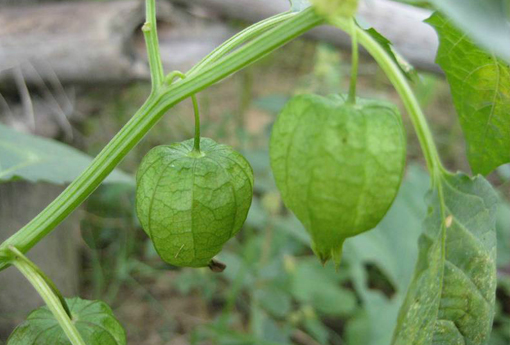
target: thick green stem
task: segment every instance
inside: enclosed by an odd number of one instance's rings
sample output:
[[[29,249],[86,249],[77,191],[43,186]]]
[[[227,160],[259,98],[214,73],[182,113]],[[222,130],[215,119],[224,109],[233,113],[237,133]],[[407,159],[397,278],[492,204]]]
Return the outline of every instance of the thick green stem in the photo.
[[[143,26],[142,30],[145,39],[149,63],[153,91],[157,90],[158,88],[162,86],[164,78],[164,72],[160,52],[157,31],[156,6],[155,0],[146,0],[146,21]]]
[[[96,157],[88,168],[74,181],[49,205],[37,216],[0,246],[0,270],[7,267],[8,263],[2,261],[1,251],[13,244],[22,252],[26,252],[48,234],[86,199],[93,192],[115,167],[172,106],[249,65],[270,53],[301,34],[322,23],[323,19],[310,8],[290,17],[282,23],[209,66],[201,69],[200,73],[189,75],[184,79],[170,85],[163,84],[157,92],[153,92],[149,98],[141,108]]]
[[[86,345],[71,319],[71,314],[64,299],[63,298],[49,278],[43,274],[41,270],[18,250],[14,247],[10,245],[9,250],[12,254],[12,263],[25,277],[40,295],[72,344],[75,345]]]
[[[356,24],[354,18],[351,18],[350,23],[351,28],[352,52],[351,74],[349,91],[348,98],[348,103],[355,104],[356,100],[356,89],[358,73],[359,55],[357,37],[356,30]]]
[[[351,34],[356,34],[357,40],[372,56],[383,70],[399,94],[410,117],[420,143],[428,168],[430,172],[433,185],[437,182],[438,174],[444,170],[428,124],[415,95],[402,72],[393,60],[379,43],[369,34],[358,26],[352,27],[349,20],[337,18],[331,21],[332,24]]]
[[[292,12],[284,12],[286,13],[281,13],[261,21],[245,29],[233,36],[214,50],[204,58],[186,73],[189,75],[196,73],[209,64],[217,61],[222,57],[244,43],[260,35],[264,32],[297,14]]]

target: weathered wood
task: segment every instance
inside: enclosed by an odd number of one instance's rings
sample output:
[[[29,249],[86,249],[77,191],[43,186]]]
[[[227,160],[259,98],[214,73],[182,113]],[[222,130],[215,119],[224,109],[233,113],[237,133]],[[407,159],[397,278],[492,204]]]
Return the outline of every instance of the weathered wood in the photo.
[[[360,3],[359,16],[391,41],[398,52],[417,68],[435,72],[440,70],[434,62],[438,44],[437,36],[434,30],[422,21],[431,15],[431,11],[386,0],[365,0]],[[197,6],[209,9],[213,13],[224,17],[240,19],[250,22],[255,22],[289,9],[289,0],[171,0],[172,2],[187,6]],[[322,40],[350,50],[350,40],[346,34],[332,27],[324,26],[312,31],[306,36]]]
[[[12,67],[21,66],[23,77],[29,82],[36,82],[40,76],[46,79],[57,77],[63,82],[93,83],[98,82],[123,82],[140,79],[148,79],[149,75],[146,60],[143,38],[138,29],[144,20],[143,1],[114,1],[110,2],[63,2],[33,6],[4,6],[0,12],[0,82],[12,81]],[[159,0],[161,50],[165,66],[169,70],[176,69],[185,70],[234,33],[221,20],[211,21],[194,14],[204,13],[204,8],[211,15],[241,19],[251,23],[288,9],[288,0],[171,0],[182,8],[173,8],[170,3]],[[361,4],[360,13],[363,18],[391,40],[398,51],[414,65],[420,69],[438,71],[434,58],[437,47],[437,38],[432,28],[421,21],[429,15],[429,11],[385,0],[367,1]],[[349,38],[339,30],[324,26],[310,32],[309,37],[320,39],[345,48],[350,46]],[[200,11],[185,11],[182,6],[200,8]]]
[[[27,254],[56,284],[67,298],[78,294],[78,244],[79,215],[75,213],[65,221],[50,235],[44,239]],[[6,239],[30,220],[62,191],[64,187],[45,184],[33,184],[26,182],[12,182],[0,184],[0,243]],[[43,301],[29,283],[13,266],[0,273],[0,341],[5,340],[16,325],[24,319],[31,310],[42,305]]]
[[[29,65],[34,66],[38,73],[46,74],[54,71],[59,78],[78,81],[90,81],[101,80],[110,81],[135,79],[145,75],[146,67],[130,57],[129,46],[125,44],[142,19],[143,13],[139,2],[118,2],[112,3],[86,2],[65,2],[67,3],[44,4],[36,6],[4,7],[0,13],[0,70],[7,70],[21,64],[26,79],[30,80],[30,75],[34,72]]]
[[[3,7],[0,13],[0,81],[6,82],[12,80],[13,68],[21,68],[24,79],[29,83],[37,82],[40,77],[47,79],[57,76],[62,83],[72,82],[85,83],[106,82],[111,83],[142,79],[147,80],[149,76],[143,39],[138,29],[145,20],[143,1],[116,1],[114,2],[68,2],[45,4],[35,6]],[[203,24],[203,20],[194,18],[183,11],[174,11],[168,2],[158,1],[158,17],[161,21],[160,26],[161,49],[165,66],[170,69],[186,69],[234,33],[221,23]]]

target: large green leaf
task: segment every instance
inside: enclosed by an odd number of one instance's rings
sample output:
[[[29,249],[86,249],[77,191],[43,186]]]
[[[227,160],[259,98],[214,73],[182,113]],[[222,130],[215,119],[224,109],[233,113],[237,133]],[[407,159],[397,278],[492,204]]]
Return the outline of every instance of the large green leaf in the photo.
[[[109,306],[100,301],[93,301],[83,300],[79,298],[66,299],[72,315],[74,324],[84,341],[88,345],[122,345],[126,344],[126,337],[124,329],[114,316]],[[26,321],[19,325],[13,332],[7,341],[7,345],[69,345],[71,344],[64,332],[48,308],[45,306],[35,310],[28,316]]]
[[[465,32],[479,44],[487,49],[494,51],[496,55],[510,62],[510,2],[507,0],[432,0],[433,5],[439,10],[453,20],[454,23]]]
[[[479,48],[464,34],[455,27],[452,22],[436,12],[428,21],[436,28],[441,41],[437,57],[437,62],[445,72],[451,88],[453,98],[468,145],[468,158],[474,173],[488,174],[498,166],[505,163],[510,162],[510,66],[492,54]],[[510,42],[506,45],[510,50]]]
[[[424,230],[419,243],[420,251],[413,279],[400,312],[394,335],[393,345],[455,345],[459,344],[474,345],[488,344],[494,313],[496,281],[496,242],[495,219],[497,208],[497,196],[488,182],[481,176],[472,178],[460,173],[456,175],[445,174],[439,179],[437,188],[429,196],[429,208],[428,215],[424,222]]]
[[[498,267],[505,268],[510,267],[510,204],[503,199],[501,199],[499,205],[497,216],[496,226],[497,230],[497,238],[498,252],[497,259]]]
[[[417,242],[420,235],[420,224],[426,213],[426,204],[420,196],[425,194],[429,187],[429,175],[419,166],[410,166],[393,206],[380,224],[373,230],[355,237],[346,243],[345,250],[345,255],[356,291],[359,295],[363,304],[364,312],[361,316],[351,321],[347,329],[349,345],[390,345],[393,330],[397,319],[399,308],[405,297],[405,293],[411,279],[418,252]],[[383,291],[371,288],[369,275],[366,271],[366,265],[374,265],[383,273],[395,290],[394,294],[390,296],[385,295]]]
[[[0,183],[22,179],[32,182],[47,182],[57,184],[63,184],[72,182],[80,173],[88,167],[92,160],[89,156],[71,147],[53,140],[41,137],[21,133],[0,124]],[[114,170],[105,181],[107,183],[127,183],[134,184],[134,179],[130,176],[118,170]]]

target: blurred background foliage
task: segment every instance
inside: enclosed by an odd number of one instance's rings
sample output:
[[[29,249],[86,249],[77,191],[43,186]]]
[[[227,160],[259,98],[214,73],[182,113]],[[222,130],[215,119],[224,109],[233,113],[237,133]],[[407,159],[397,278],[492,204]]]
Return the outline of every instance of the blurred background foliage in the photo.
[[[325,344],[374,345],[389,344],[398,311],[414,268],[422,220],[427,212],[424,199],[429,183],[419,146],[408,118],[404,115],[408,136],[408,164],[405,178],[397,199],[382,223],[374,230],[347,241],[342,265],[337,272],[331,263],[322,267],[309,248],[308,235],[296,218],[284,207],[274,183],[269,165],[268,144],[271,126],[278,112],[293,94],[309,92],[323,94],[346,92],[348,83],[349,54],[324,44],[298,40],[224,82],[199,94],[203,135],[233,146],[244,154],[252,165],[255,173],[255,197],[246,223],[239,235],[227,244],[218,259],[228,265],[225,273],[217,274],[205,269],[178,269],[162,262],[138,223],[134,210],[134,188],[128,185],[102,186],[86,203],[81,228],[82,238],[87,248],[83,252],[82,298],[105,300],[126,327],[130,344],[203,344],[242,345]],[[123,87],[89,90],[80,107],[92,115],[77,130],[80,134],[77,145],[92,155],[97,154],[103,146],[132,115],[149,92],[149,84],[139,83]],[[451,101],[447,84],[437,75],[421,74],[413,86],[428,117],[445,165],[451,169],[468,171],[462,135]],[[489,177],[501,194],[498,222],[498,308],[491,345],[510,344],[510,207],[507,201],[509,196],[510,167],[504,166]],[[193,120],[190,102],[186,101],[173,109],[128,156],[121,165],[123,170],[134,174],[143,155],[153,146],[187,139],[192,136]],[[359,96],[388,99],[399,104],[399,99],[381,70],[370,59],[362,59],[360,67]]]

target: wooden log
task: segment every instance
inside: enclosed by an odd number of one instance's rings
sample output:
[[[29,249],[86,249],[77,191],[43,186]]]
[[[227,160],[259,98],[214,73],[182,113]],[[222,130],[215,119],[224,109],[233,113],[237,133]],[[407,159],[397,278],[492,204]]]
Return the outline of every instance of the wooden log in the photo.
[[[70,297],[78,295],[79,242],[77,241],[80,215],[76,212],[67,219],[50,235],[44,239],[27,254],[55,283],[66,297]],[[0,242],[2,242],[29,221],[62,191],[64,187],[45,184],[34,184],[20,181],[0,184]],[[0,342],[5,341],[16,325],[23,321],[30,311],[44,304],[41,298],[25,278],[14,267],[10,267],[0,273]]]
[[[431,15],[432,11],[386,0],[365,0],[360,2],[359,15],[364,21],[372,26],[391,41],[398,52],[418,69],[435,72],[439,72],[439,67],[434,63],[438,45],[438,38],[433,28],[422,22]],[[213,14],[228,18],[234,18],[251,22],[255,22],[289,9],[289,0],[170,0],[184,6],[199,6],[207,9]],[[331,26],[324,26],[311,31],[305,36],[328,42],[343,48],[350,49],[350,39],[346,34]]]
[[[110,3],[88,2],[67,2],[34,6],[4,7],[0,13],[0,71],[8,70],[21,65],[26,79],[30,80],[34,69],[41,74],[55,73],[61,80],[83,82],[128,80],[142,77],[147,73],[146,66],[135,59],[131,59],[129,48],[126,43],[142,20],[142,11],[138,2],[118,2]]]
[[[0,82],[12,81],[12,69],[21,68],[24,79],[28,83],[38,82],[39,78],[50,79],[56,76],[62,83],[91,83],[104,82],[111,83],[150,79],[143,38],[139,29],[145,18],[143,1],[115,1],[113,2],[68,2],[45,4],[34,6],[4,7],[0,12]],[[158,1],[158,14],[163,62],[168,69],[184,69],[190,67],[201,58],[234,33],[221,23],[213,23],[203,24],[203,20],[192,17],[184,11],[173,11],[170,3]]]
[[[438,72],[439,68],[434,62],[438,41],[435,31],[422,21],[430,16],[431,11],[385,0],[367,0],[360,3],[359,15],[362,19],[392,41],[396,50],[404,56],[411,64],[420,69]],[[237,18],[251,22],[255,22],[288,9],[288,0],[261,0],[254,2],[250,0],[172,0],[177,3],[205,7],[217,14],[231,18]],[[317,39],[323,40],[344,48],[350,48],[350,40],[347,35],[334,28],[325,26],[316,29],[309,33],[308,36]]]
[[[143,38],[138,29],[144,20],[143,1],[113,1],[109,2],[63,2],[30,6],[4,6],[0,12],[0,80],[3,84],[12,79],[12,68],[21,68],[24,79],[29,83],[37,82],[40,78],[49,79],[57,77],[64,83],[126,82],[133,80],[147,80],[149,76],[145,54]],[[288,9],[288,0],[171,0],[180,7],[175,9],[170,3],[159,0],[158,4],[161,23],[159,27],[163,60],[167,70],[186,70],[235,32],[220,21],[207,20],[195,14],[205,11],[222,17],[233,18],[254,22]],[[361,3],[360,13],[363,18],[391,40],[400,53],[418,68],[431,71],[439,71],[434,59],[437,46],[437,38],[432,28],[421,21],[429,15],[428,11],[384,0],[371,1]],[[324,26],[309,32],[308,37],[324,40],[338,46],[348,48],[350,44],[349,38],[339,30]],[[202,11],[186,11],[181,7],[189,8],[198,6]]]

